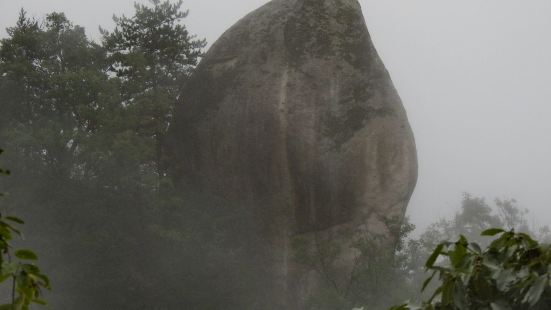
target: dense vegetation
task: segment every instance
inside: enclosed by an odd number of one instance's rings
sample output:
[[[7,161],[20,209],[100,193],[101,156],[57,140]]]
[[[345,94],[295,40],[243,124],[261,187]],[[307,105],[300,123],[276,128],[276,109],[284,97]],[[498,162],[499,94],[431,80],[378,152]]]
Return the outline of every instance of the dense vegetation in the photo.
[[[440,282],[429,299],[420,306],[414,306],[406,304],[392,308],[391,310],[436,309],[464,310],[468,309],[495,310],[528,310],[549,309],[551,305],[551,289],[550,285],[551,267],[551,245],[541,245],[527,234],[511,231],[507,232],[501,229],[494,228],[482,232],[481,236],[490,236],[501,235],[484,250],[476,243],[470,242],[462,235],[457,242],[444,242],[439,244],[426,262],[426,267],[432,274],[423,284],[422,291],[438,276]]]
[[[177,308],[176,297],[183,289],[178,281],[166,281],[167,271],[162,270],[166,252],[170,253],[172,232],[163,223],[166,213],[177,219],[178,214],[167,208],[159,193],[170,188],[163,162],[163,140],[182,86],[197,63],[205,43],[191,35],[181,23],[187,13],[181,9],[181,3],[153,1],[149,6],[137,5],[134,16],[116,18],[113,32],[103,31],[101,44],[91,41],[80,26],[72,24],[63,13],[51,13],[42,21],[30,18],[22,10],[16,25],[8,29],[8,37],[0,41],[0,140],[6,152],[4,162],[14,172],[9,182],[2,180],[2,188],[10,194],[3,201],[2,210],[16,213],[27,220],[27,240],[21,244],[34,248],[43,258],[45,270],[49,271],[56,289],[49,299],[54,309],[140,309]]]
[[[336,264],[333,260],[342,249],[338,244],[319,242],[318,252],[301,252],[300,240],[297,241],[297,259],[313,268],[325,279],[326,285],[310,302],[310,309],[345,310],[356,308],[368,310],[375,309],[386,309],[392,305],[405,300],[411,300],[413,304],[421,304],[424,299],[430,300],[423,309],[456,309],[449,305],[457,301],[457,297],[451,301],[444,298],[444,306],[439,304],[443,287],[449,288],[456,281],[462,280],[469,281],[468,272],[474,273],[477,256],[488,255],[497,251],[505,252],[520,244],[517,255],[539,251],[547,253],[549,246],[541,246],[527,234],[533,235],[543,242],[550,242],[549,227],[536,228],[528,226],[526,218],[528,211],[520,208],[515,200],[495,200],[494,206],[488,205],[484,199],[465,194],[458,211],[451,219],[442,219],[428,226],[418,237],[412,236],[415,227],[407,221],[401,225],[394,226],[399,237],[393,253],[385,253],[377,236],[366,236],[353,245],[356,252],[356,264],[351,273],[346,275],[349,283],[344,291],[333,284],[334,280],[329,275],[333,275]],[[526,264],[528,269],[531,265],[525,261],[512,263],[502,255],[492,271],[494,276],[513,268]],[[486,235],[490,232],[501,233],[501,230],[488,230],[494,227],[503,227],[519,233],[504,233],[500,240],[492,243]],[[448,256],[456,265],[452,264],[444,269],[435,263],[435,256]],[[546,254],[533,259],[544,269],[542,277],[546,275],[548,263]],[[439,289],[435,276],[432,282],[424,282],[434,271],[444,273],[439,276],[444,282]],[[497,306],[505,303],[498,300],[495,294],[485,298],[486,307],[495,301]],[[519,272],[517,281],[525,280],[524,284],[527,289],[537,277],[522,278]],[[418,309],[410,305],[395,308],[401,310]],[[523,298],[527,290],[520,290],[515,293]],[[454,291],[459,296],[467,296],[461,291]],[[457,309],[482,309],[477,306]],[[462,236],[456,244],[447,240],[454,240]],[[489,246],[483,255],[482,248]],[[433,297],[428,291],[436,292]],[[508,308],[487,308],[491,309],[510,309]],[[425,293],[420,292],[423,286]]]

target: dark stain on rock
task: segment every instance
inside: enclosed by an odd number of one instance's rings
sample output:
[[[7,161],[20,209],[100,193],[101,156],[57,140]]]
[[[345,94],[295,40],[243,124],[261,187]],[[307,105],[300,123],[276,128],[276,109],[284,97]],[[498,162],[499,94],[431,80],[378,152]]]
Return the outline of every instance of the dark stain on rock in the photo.
[[[328,112],[323,119],[323,126],[322,131],[323,135],[329,138],[334,142],[334,146],[336,149],[340,149],[342,145],[352,138],[354,134],[366,126],[369,121],[370,120],[377,117],[383,117],[393,115],[393,111],[388,108],[373,108],[368,106],[364,107],[360,106],[353,106],[341,115]]]

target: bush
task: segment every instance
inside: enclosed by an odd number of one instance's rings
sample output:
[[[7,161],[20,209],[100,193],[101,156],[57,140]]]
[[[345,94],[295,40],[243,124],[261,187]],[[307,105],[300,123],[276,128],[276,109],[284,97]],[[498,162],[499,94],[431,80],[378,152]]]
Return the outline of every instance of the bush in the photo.
[[[551,289],[550,285],[551,269],[551,246],[546,244],[540,244],[527,234],[493,228],[483,231],[481,236],[499,236],[484,250],[476,243],[470,242],[462,235],[457,242],[441,242],[427,260],[425,268],[433,274],[423,283],[422,291],[437,277],[440,282],[429,299],[420,306],[405,304],[391,308],[391,310],[428,309],[446,309],[453,310],[474,309],[509,310],[534,310],[551,308]]]

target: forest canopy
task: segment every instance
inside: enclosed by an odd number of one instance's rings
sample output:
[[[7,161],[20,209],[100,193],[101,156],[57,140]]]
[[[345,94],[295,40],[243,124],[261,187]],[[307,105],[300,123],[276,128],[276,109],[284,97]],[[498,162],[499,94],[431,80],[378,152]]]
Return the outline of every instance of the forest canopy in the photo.
[[[170,208],[170,203],[161,199],[160,192],[170,190],[163,161],[163,141],[182,87],[200,59],[205,42],[190,34],[182,22],[187,15],[180,2],[152,1],[149,6],[136,4],[132,17],[116,17],[113,32],[103,31],[101,42],[93,42],[81,27],[73,23],[61,12],[50,13],[42,21],[31,17],[22,9],[15,25],[7,29],[8,36],[0,41],[0,141],[6,152],[2,162],[13,172],[9,180],[1,180],[1,186],[9,194],[2,203],[2,210],[15,211],[28,222],[26,244],[32,245],[42,256],[56,288],[50,299],[52,307],[63,309],[132,309],[157,307],[161,295],[166,295],[166,307],[170,307],[175,291],[186,290],[175,283],[167,286],[159,266],[173,239],[163,237],[180,234],[163,223],[167,214],[173,219],[179,217]]]

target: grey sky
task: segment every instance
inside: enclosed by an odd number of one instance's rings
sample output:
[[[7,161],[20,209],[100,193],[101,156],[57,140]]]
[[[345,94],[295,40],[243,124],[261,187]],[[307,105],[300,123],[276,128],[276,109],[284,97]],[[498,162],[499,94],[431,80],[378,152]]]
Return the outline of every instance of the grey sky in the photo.
[[[489,199],[513,197],[532,212],[529,220],[539,224],[551,223],[551,63],[551,0],[459,0],[453,1],[431,0],[362,0],[361,3],[375,44],[390,72],[407,109],[417,140],[420,164],[420,176],[418,186],[409,209],[413,222],[422,226],[440,217],[449,215],[458,205],[463,191],[485,196]],[[33,15],[38,17],[53,10],[65,12],[71,20],[86,27],[89,33],[96,37],[98,24],[110,29],[112,14],[131,14],[133,1],[121,0],[78,1],[74,0],[0,0],[0,22],[1,36],[5,36],[4,27],[14,24],[19,8],[24,7]],[[190,30],[211,43],[227,28],[248,12],[266,2],[262,0],[186,0],[183,5],[191,10],[187,23]]]

